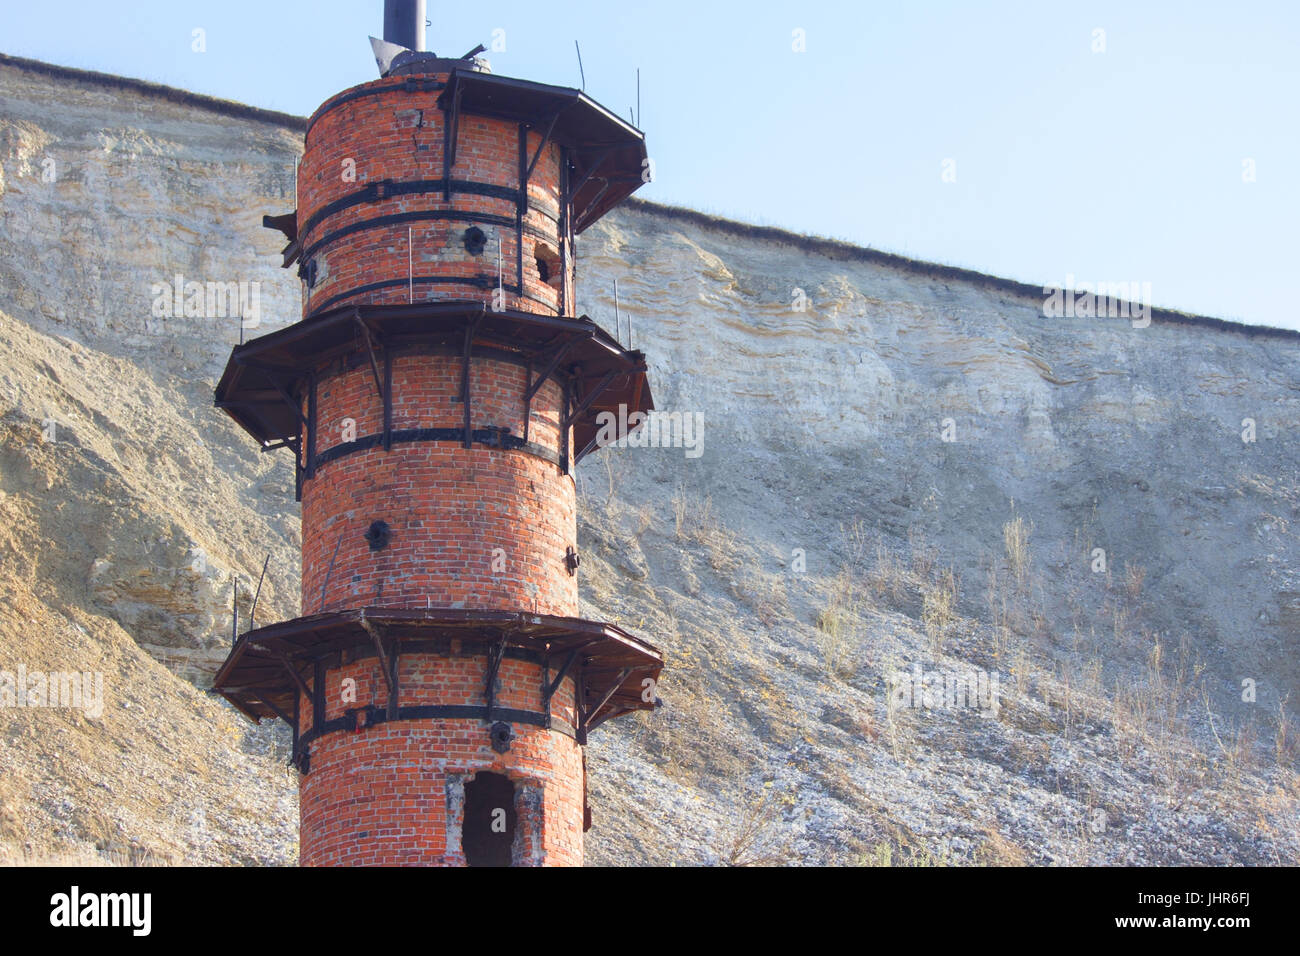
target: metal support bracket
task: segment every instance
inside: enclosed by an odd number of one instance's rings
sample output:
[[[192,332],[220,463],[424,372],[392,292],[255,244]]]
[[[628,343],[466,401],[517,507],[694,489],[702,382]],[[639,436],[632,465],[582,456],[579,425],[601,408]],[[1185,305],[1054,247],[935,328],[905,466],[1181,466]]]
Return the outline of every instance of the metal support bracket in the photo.
[[[292,717],[272,701],[266,697],[262,697],[259,702],[273,711],[278,717],[286,722],[286,724],[293,725]]]
[[[391,666],[391,673],[389,677],[390,691],[387,708],[388,718],[395,721],[398,717],[400,688],[399,667],[400,645],[395,639],[392,643],[390,656]]]
[[[316,696],[312,688],[310,688],[298,673],[290,661],[283,653],[277,652],[273,652],[275,657],[277,658],[296,686],[302,694],[315,704]]]
[[[528,165],[523,178],[522,188],[525,192],[524,200],[526,204],[526,189],[543,151],[548,144],[558,118],[567,106],[552,115],[544,135],[531,161]]]
[[[376,395],[382,397],[384,392],[380,377],[374,348],[376,336],[362,318],[358,309],[354,310],[353,317],[360,329],[364,338],[367,349],[368,357],[376,389]],[[379,344],[383,347],[382,338]]]
[[[324,724],[326,711],[325,690],[325,666],[323,660],[317,658],[313,664],[313,686],[316,692],[310,696],[313,706],[313,730]]]
[[[568,415],[562,422],[562,427],[567,428],[571,426],[575,420],[585,412],[591,405],[609,386],[612,381],[621,373],[617,369],[607,373],[601,380]]]
[[[547,361],[543,371],[539,375],[527,388],[525,394],[525,401],[530,404],[537,392],[542,386],[555,372],[566,354],[578,343],[594,337],[594,331],[583,331],[583,332],[561,344]]]
[[[465,449],[472,447],[472,430],[471,385],[470,380],[472,344],[481,316],[471,321],[466,327],[464,337],[462,357],[462,376],[460,397],[463,404],[463,432],[462,445]]]
[[[578,711],[580,729],[579,734],[579,743],[585,743],[586,735],[594,726],[592,720],[595,716],[613,696],[633,672],[633,668],[627,667],[621,671],[619,676],[606,691],[602,694],[597,703],[589,708],[583,708],[579,702]]]
[[[452,186],[452,170],[455,164],[458,141],[458,133],[461,98],[463,88],[460,84],[456,84],[452,97],[452,101],[446,115],[444,126],[444,182],[443,186],[444,202],[449,202],[451,198]]]
[[[268,375],[268,377],[278,393],[283,397],[287,405],[292,409],[294,413],[304,425],[308,424],[309,419],[302,411],[300,403],[292,396],[278,380]]]
[[[567,673],[577,659],[578,651],[573,649],[567,656],[553,680],[544,680],[542,691],[544,710],[546,714],[548,726],[550,721],[551,713],[551,701],[554,695],[558,690]],[[546,663],[546,678],[549,678],[550,660],[548,656]]]
[[[261,445],[259,450],[263,453],[269,452],[283,448],[289,448],[297,451],[300,447],[300,439],[296,437],[290,437],[277,442]]]
[[[484,695],[487,711],[486,719],[491,723],[493,710],[495,703],[495,684],[504,655],[507,640],[507,636],[503,634],[500,640],[489,650],[486,676],[485,680]]]
[[[571,461],[570,446],[570,428],[562,424],[569,419],[569,412],[571,404],[571,380],[567,378],[563,382],[562,395],[562,404],[560,412],[561,427],[560,432],[560,443],[561,473],[566,475],[570,474]]]
[[[390,659],[387,651],[385,635],[381,626],[369,620],[363,608],[360,614],[359,623],[370,637],[374,646],[391,695],[394,688]]]
[[[600,434],[598,431],[596,436],[592,438],[584,448],[580,450],[575,460],[580,461],[598,447]]]
[[[591,167],[579,181],[576,185],[571,187],[569,196],[574,197],[580,191],[599,169],[603,162],[613,151],[613,147],[608,147],[598,153]]]

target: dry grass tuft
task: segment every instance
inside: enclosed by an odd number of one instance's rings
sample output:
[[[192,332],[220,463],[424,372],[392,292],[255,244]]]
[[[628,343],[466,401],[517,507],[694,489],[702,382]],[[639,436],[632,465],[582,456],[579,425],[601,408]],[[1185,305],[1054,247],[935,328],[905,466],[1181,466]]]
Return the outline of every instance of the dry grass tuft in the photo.
[[[859,605],[852,576],[847,570],[842,570],[832,582],[830,597],[826,606],[818,615],[816,624],[820,634],[819,642],[825,664],[832,675],[840,679],[849,679],[856,670],[854,656],[855,647],[854,634],[859,612]]]
[[[974,852],[974,861],[977,865],[993,867],[1026,867],[1030,862],[1024,849],[1010,840],[994,827],[988,825],[985,829],[986,839]]]
[[[923,588],[923,602],[922,619],[930,644],[932,653],[937,656],[942,653],[945,633],[955,620],[955,609],[957,598],[957,592],[955,578],[951,569],[945,569],[938,577],[936,581],[925,584]]]
[[[1003,541],[1011,572],[1018,586],[1023,586],[1030,567],[1029,542],[1032,532],[1032,525],[1028,525],[1021,516],[1018,515],[1003,525]]]
[[[784,829],[783,812],[795,804],[794,795],[776,790],[769,782],[762,791],[749,793],[746,797],[744,808],[736,825],[732,839],[725,856],[726,864],[730,866],[780,866],[793,862],[794,855],[792,835]]]

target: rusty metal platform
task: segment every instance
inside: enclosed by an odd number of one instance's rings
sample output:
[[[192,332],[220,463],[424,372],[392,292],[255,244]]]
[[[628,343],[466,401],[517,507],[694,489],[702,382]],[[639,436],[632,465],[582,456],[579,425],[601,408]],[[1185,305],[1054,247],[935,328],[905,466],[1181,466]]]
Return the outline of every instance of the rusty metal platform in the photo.
[[[620,404],[631,414],[654,409],[644,353],[624,347],[590,319],[555,317],[514,310],[491,311],[478,302],[449,302],[409,305],[344,307],[322,313],[235,347],[216,389],[214,402],[264,447],[289,447],[297,453],[300,481],[315,474],[313,401],[316,370],[328,361],[344,358],[370,366],[386,408],[385,448],[391,441],[391,361],[394,356],[420,350],[442,350],[462,357],[466,377],[476,356],[515,360],[528,368],[530,383],[526,404],[538,384],[553,375],[565,381],[575,463],[597,447],[598,416],[606,411],[621,423],[628,417],[618,415]],[[468,402],[462,436],[467,445],[473,440]],[[529,435],[513,439],[522,448]]]
[[[213,682],[213,689],[253,721],[279,717],[296,729],[294,716],[300,694],[312,698],[311,685],[319,686],[319,675],[347,660],[377,656],[390,680],[390,719],[400,719],[401,703],[395,663],[404,653],[486,654],[490,668],[504,657],[523,658],[542,665],[547,683],[543,688],[549,718],[549,699],[565,676],[574,678],[577,687],[578,721],[571,731],[583,743],[588,732],[606,720],[632,711],[654,709],[656,700],[643,700],[646,678],[656,682],[664,663],[660,650],[614,625],[584,619],[495,610],[376,608],[317,614],[261,627],[241,635]],[[491,719],[493,704],[489,682],[482,718]]]

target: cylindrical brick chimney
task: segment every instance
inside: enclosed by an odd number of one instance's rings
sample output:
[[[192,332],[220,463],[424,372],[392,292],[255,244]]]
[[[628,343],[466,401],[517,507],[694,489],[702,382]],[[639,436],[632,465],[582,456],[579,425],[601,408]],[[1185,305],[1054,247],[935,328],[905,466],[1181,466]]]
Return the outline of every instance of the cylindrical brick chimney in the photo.
[[[653,408],[643,359],[585,316],[574,318],[574,236],[641,185],[645,151],[642,134],[576,90],[493,76],[479,61],[402,53],[386,76],[331,97],[310,119],[298,179],[297,210],[265,221],[286,234],[285,266],[297,264],[305,303],[301,322],[236,347],[216,391],[217,403],[263,445],[293,450],[302,510],[302,617],[241,634],[213,686],[248,716],[283,718],[294,730],[294,761],[300,772],[300,860],[301,864],[581,864],[583,832],[590,824],[582,746],[589,731],[609,717],[654,706],[661,656],[653,646],[608,623],[578,618],[574,463],[597,446],[597,415]]]

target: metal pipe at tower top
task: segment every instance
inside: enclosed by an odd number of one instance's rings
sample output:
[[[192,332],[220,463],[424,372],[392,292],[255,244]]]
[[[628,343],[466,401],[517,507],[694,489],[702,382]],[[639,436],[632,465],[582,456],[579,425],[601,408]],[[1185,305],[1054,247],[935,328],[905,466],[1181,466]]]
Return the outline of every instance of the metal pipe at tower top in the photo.
[[[399,45],[414,51],[425,51],[426,0],[385,0],[383,37],[385,41]]]

